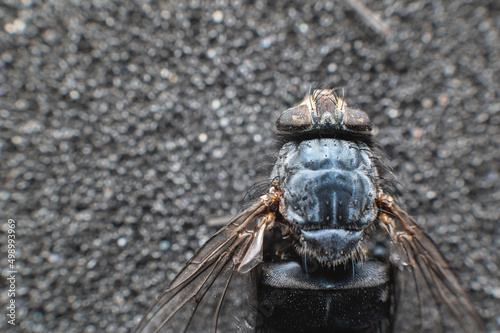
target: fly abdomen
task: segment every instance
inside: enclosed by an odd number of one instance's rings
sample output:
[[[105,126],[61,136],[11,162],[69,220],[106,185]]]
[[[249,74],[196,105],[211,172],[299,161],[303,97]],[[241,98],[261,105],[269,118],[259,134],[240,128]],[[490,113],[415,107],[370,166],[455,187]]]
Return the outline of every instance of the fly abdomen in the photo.
[[[314,271],[305,272],[298,261],[283,261],[263,264],[259,288],[259,310],[266,325],[276,332],[378,332],[377,327],[383,327],[388,331],[390,330],[388,320],[391,316],[391,306],[393,306],[392,289],[392,272],[387,264],[371,261],[356,265],[348,270],[332,270],[319,267]]]

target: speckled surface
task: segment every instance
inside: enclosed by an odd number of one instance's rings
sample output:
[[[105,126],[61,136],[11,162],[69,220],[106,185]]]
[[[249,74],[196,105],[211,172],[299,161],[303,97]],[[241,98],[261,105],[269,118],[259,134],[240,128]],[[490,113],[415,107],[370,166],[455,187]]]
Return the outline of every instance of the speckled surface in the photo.
[[[273,123],[280,112],[300,101],[312,86],[345,87],[347,102],[369,112],[377,128],[375,137],[391,160],[390,164],[401,183],[407,209],[440,245],[492,331],[500,332],[500,192],[499,187],[500,135],[500,7],[497,1],[362,1],[392,29],[388,37],[374,32],[357,13],[344,1],[166,1],[56,1],[4,0],[0,6],[0,232],[2,278],[0,282],[0,304],[6,304],[7,218],[17,220],[17,324],[13,331],[38,332],[128,332],[192,254],[216,230],[207,220],[236,213],[248,189],[266,174],[266,161],[273,152]],[[3,309],[0,327],[8,327]]]

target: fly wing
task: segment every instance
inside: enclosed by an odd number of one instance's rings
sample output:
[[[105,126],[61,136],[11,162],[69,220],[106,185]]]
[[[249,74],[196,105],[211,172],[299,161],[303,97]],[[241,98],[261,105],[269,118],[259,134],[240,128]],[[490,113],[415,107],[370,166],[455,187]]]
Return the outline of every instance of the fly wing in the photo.
[[[403,293],[412,295],[411,289],[414,293],[413,304],[405,299],[399,306],[404,311],[406,307],[410,315],[421,317],[422,327],[412,329],[419,332],[427,332],[450,331],[450,325],[455,326],[452,331],[481,332],[485,330],[483,322],[473,306],[469,297],[461,287],[457,278],[444,257],[430,237],[425,233],[407,213],[394,203],[391,197],[384,195],[379,199],[380,209],[379,220],[381,225],[389,234],[392,240],[391,261],[397,266],[411,276],[410,281],[403,286]],[[444,316],[444,312],[451,313],[453,316]],[[403,318],[407,325],[410,318]],[[454,318],[453,322],[449,322],[449,318]],[[411,331],[407,326],[405,331]],[[416,311],[417,307],[421,311]]]
[[[238,270],[243,258],[250,259],[248,253],[255,252],[265,231],[270,229],[273,221],[269,217],[270,207],[262,200],[244,211],[218,232],[195,254],[172,282],[168,290],[162,293],[144,317],[135,331],[140,332],[232,332],[241,331],[246,327],[251,328],[254,320],[253,311],[256,307],[254,303],[255,288],[250,270],[259,263],[256,259],[253,267],[246,266],[245,275]],[[260,216],[260,223],[255,222]]]

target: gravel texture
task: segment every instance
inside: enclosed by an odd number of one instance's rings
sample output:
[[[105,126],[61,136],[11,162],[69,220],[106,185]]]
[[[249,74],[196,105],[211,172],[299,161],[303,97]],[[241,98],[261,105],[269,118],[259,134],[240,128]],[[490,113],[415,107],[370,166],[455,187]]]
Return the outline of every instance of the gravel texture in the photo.
[[[0,282],[1,330],[32,332],[127,332],[136,325],[143,313],[199,246],[217,229],[207,222],[237,212],[248,188],[266,175],[268,158],[273,154],[273,123],[281,111],[299,102],[317,83],[327,87],[344,86],[347,102],[369,112],[377,128],[376,137],[402,185],[402,198],[409,211],[438,243],[472,297],[492,332],[500,332],[500,193],[499,189],[500,133],[500,6],[498,1],[457,1],[362,0],[390,29],[389,33],[376,32],[347,1],[206,1],[4,0],[0,6],[0,234],[2,278]],[[7,218],[17,220],[16,327],[8,325],[4,306],[7,301]]]

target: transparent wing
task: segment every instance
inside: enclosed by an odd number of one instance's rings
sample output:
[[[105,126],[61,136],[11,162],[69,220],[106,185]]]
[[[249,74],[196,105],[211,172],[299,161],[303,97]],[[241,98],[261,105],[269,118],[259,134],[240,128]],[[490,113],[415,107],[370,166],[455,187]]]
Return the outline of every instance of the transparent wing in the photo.
[[[461,287],[457,278],[444,257],[430,237],[424,232],[406,212],[396,205],[391,197],[384,194],[379,196],[380,211],[379,218],[381,225],[389,234],[392,240],[391,261],[397,266],[412,276],[411,281],[403,287],[403,293],[412,294],[409,290],[413,290],[414,297],[413,304],[409,301],[400,302],[397,312],[402,312],[411,315],[421,317],[422,327],[410,329],[406,326],[405,331],[431,332],[450,331],[450,327],[454,326],[453,331],[480,332],[485,330],[484,323],[477,313],[468,296]],[[411,318],[402,318],[407,325]],[[443,312],[451,313],[453,316],[443,315]],[[455,318],[450,323],[450,318]]]
[[[261,261],[262,241],[265,232],[271,229],[274,217],[268,204],[262,200],[244,211],[218,232],[197,252],[173,281],[168,289],[159,296],[142,320],[136,330],[138,332],[230,332],[242,331],[245,327],[251,327],[253,319],[252,304],[255,291],[251,270]]]

